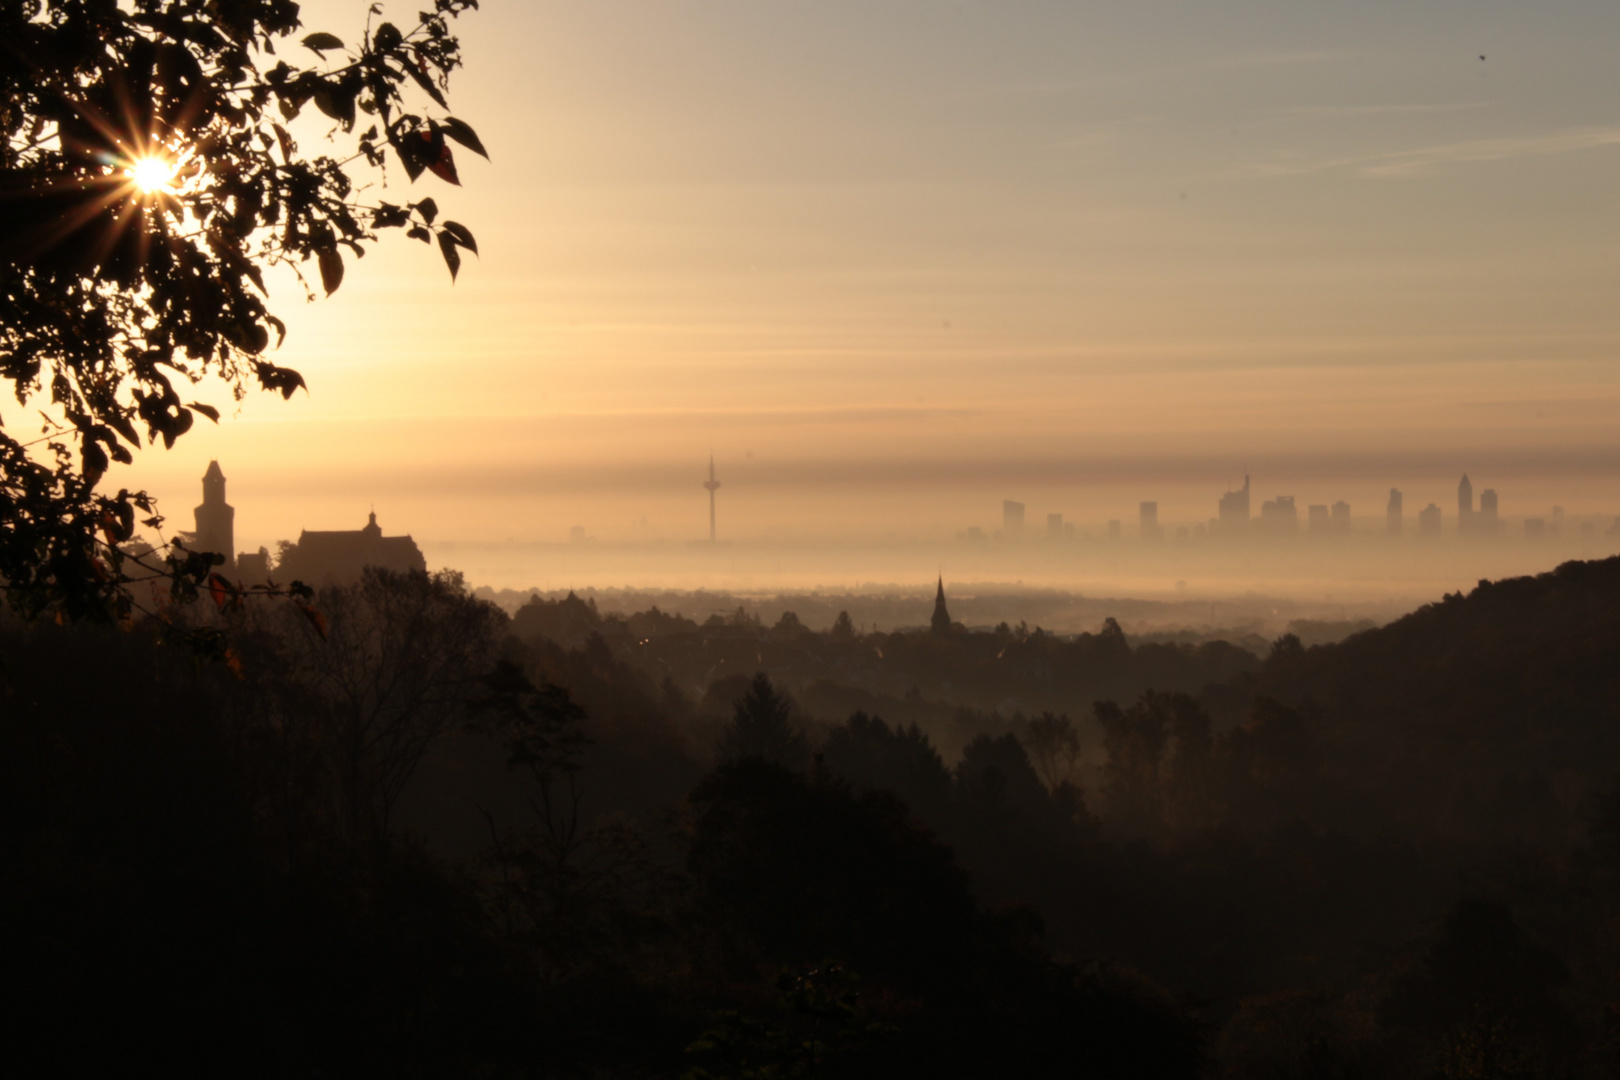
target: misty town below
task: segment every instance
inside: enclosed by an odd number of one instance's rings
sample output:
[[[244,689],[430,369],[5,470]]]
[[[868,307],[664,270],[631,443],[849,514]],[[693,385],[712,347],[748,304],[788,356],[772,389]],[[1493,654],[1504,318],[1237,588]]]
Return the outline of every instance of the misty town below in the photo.
[[[432,571],[413,538],[384,535],[374,513],[366,526],[230,556],[221,570],[245,582],[298,577],[316,588],[309,605],[217,595],[118,627],[0,621],[7,973],[25,993],[8,1016],[11,1054],[73,1075],[156,1060],[177,1075],[607,1077],[1609,1077],[1620,1062],[1620,557],[1576,561],[1533,575],[1482,581],[1389,619],[1272,604],[1218,626],[1193,603],[1090,599],[1034,590],[959,595],[936,573],[925,596],[741,595],[642,590],[474,591],[456,571]],[[186,546],[231,553],[234,514],[214,462]],[[174,626],[215,627],[230,643],[227,662],[204,661],[168,640]],[[1092,620],[1086,630],[1042,629],[1050,617]]]
[[[371,564],[392,568],[453,567],[496,594],[509,610],[529,592],[557,593],[597,583],[654,594],[678,591],[735,594],[763,599],[773,594],[844,592],[853,596],[906,595],[913,601],[903,619],[926,621],[928,598],[917,570],[924,566],[972,587],[974,603],[966,624],[979,630],[1035,616],[1022,607],[979,603],[990,595],[1028,594],[1040,590],[1207,605],[1203,617],[1166,607],[1140,623],[1117,610],[1098,613],[1080,604],[1065,614],[1046,608],[1042,625],[1058,632],[1080,632],[1110,613],[1139,628],[1222,627],[1263,623],[1274,636],[1293,618],[1388,621],[1433,598],[1478,580],[1534,573],[1564,559],[1605,557],[1620,545],[1617,517],[1586,512],[1566,515],[1559,505],[1543,516],[1505,517],[1494,488],[1476,494],[1466,474],[1457,484],[1455,510],[1442,512],[1433,502],[1412,516],[1399,489],[1377,517],[1354,516],[1344,500],[1299,508],[1293,496],[1254,500],[1250,478],[1212,503],[1219,513],[1205,521],[1165,521],[1156,502],[1143,502],[1130,529],[1117,518],[1080,527],[1061,512],[1047,512],[1044,529],[1030,525],[1026,503],[1001,500],[1001,528],[897,533],[772,533],[732,539],[716,494],[722,486],[712,459],[704,483],[693,483],[693,510],[706,491],[706,538],[665,539],[642,518],[628,537],[600,541],[584,524],[568,527],[566,541],[463,536],[457,539],[383,535],[375,512],[364,529],[313,531],[239,552],[234,517],[218,462],[210,463],[193,531],[178,534],[182,544],[226,555],[225,571],[252,585],[274,576],[317,583]],[[252,517],[258,537],[268,535],[263,509]],[[764,492],[744,487],[735,497],[749,504]],[[829,626],[836,607],[821,622],[801,608],[808,625]],[[892,626],[902,623],[875,612],[869,622]]]

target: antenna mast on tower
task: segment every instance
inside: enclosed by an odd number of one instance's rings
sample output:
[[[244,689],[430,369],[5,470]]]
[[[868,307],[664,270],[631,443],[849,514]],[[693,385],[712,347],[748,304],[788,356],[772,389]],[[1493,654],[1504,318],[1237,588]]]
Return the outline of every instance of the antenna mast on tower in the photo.
[[[721,483],[716,479],[714,462],[712,454],[709,466],[709,478],[702,486],[709,492],[710,500],[710,538],[711,544],[717,542],[716,526],[715,493],[717,489],[721,487]]]

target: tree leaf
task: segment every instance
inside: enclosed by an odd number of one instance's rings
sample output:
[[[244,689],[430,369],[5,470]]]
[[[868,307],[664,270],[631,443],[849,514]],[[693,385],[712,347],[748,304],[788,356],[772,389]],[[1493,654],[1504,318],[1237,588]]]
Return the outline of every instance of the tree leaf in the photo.
[[[336,248],[322,248],[317,254],[319,268],[323,286],[328,296],[335,292],[343,280],[344,268],[341,255]]]
[[[140,439],[133,425],[122,412],[114,412],[105,416],[106,423],[119,433],[126,441],[135,446],[140,447]]]
[[[397,139],[390,133],[389,141],[394,148],[409,178],[413,182],[424,170],[424,155],[422,146],[407,133],[403,138]]]
[[[426,73],[420,61],[414,65],[408,63],[404,64],[404,70],[430,97],[437,104],[442,108],[448,108],[448,103]]]
[[[285,164],[291,164],[293,147],[292,141],[286,129],[281,124],[272,124],[278,140]]]
[[[219,413],[217,409],[211,406],[197,402],[193,402],[188,404],[190,408],[202,414],[217,424],[219,420]]]
[[[439,246],[445,262],[450,271],[454,283],[460,267],[460,256],[453,237],[446,233],[441,233],[438,238]]]
[[[315,32],[304,37],[301,42],[305,47],[322,54],[325,50],[335,50],[344,48],[344,44],[341,39],[332,34],[324,32]]]
[[[451,184],[459,186],[460,184],[453,157],[453,154],[448,144],[441,143],[437,158],[427,162],[427,168],[440,178]],[[424,133],[424,138],[430,137]]]
[[[281,393],[284,399],[289,399],[298,388],[307,388],[304,379],[297,371],[261,361],[256,363],[255,373],[264,389]]]
[[[438,209],[434,200],[430,196],[415,204],[415,208],[421,215],[427,224],[431,225],[436,220]]]
[[[377,228],[383,228],[398,227],[406,224],[409,220],[409,212],[407,208],[393,205],[383,201],[372,215],[372,227]]]
[[[209,575],[209,595],[219,609],[223,609],[230,601],[234,590],[230,583],[221,575],[215,573]]]
[[[448,220],[441,227],[443,232],[452,236],[457,244],[478,255],[478,250],[475,238],[467,228],[459,223]]]
[[[488,154],[474,130],[464,122],[454,117],[447,117],[442,123],[443,130],[446,136],[471,150],[488,159]]]
[[[108,457],[99,444],[94,441],[88,440],[83,443],[81,450],[83,471],[87,474],[99,475],[107,470],[110,464]],[[451,276],[454,280],[454,269]]]
[[[327,621],[324,614],[306,602],[295,599],[294,603],[310,622],[316,631],[323,640],[327,639],[328,633]]]

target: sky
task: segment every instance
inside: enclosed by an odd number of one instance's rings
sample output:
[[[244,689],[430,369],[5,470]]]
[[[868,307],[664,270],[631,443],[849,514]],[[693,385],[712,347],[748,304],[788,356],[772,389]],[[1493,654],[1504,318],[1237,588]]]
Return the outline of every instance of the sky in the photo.
[[[358,527],[372,508],[386,530],[436,541],[560,542],[576,524],[606,542],[705,536],[707,459],[718,464],[722,530],[730,539],[942,536],[999,524],[1003,497],[1094,529],[1156,498],[1164,521],[1204,521],[1247,470],[1260,496],[1349,502],[1372,523],[1391,485],[1405,489],[1409,508],[1451,500],[1460,473],[1501,492],[1503,514],[1620,513],[1620,77],[1620,4],[1604,2],[1357,2],[734,0],[491,0],[460,21],[467,66],[452,86],[454,112],[477,128],[493,160],[460,154],[461,189],[428,177],[413,186],[478,235],[481,253],[454,284],[430,250],[395,237],[352,266],[339,293],[312,305],[288,287],[273,296],[291,331],[276,360],[306,375],[308,395],[252,397],[212,428],[145,455],[133,474],[186,526],[208,460],[223,464],[243,549],[310,529]],[[329,0],[304,5],[305,26],[353,39],[365,5]]]

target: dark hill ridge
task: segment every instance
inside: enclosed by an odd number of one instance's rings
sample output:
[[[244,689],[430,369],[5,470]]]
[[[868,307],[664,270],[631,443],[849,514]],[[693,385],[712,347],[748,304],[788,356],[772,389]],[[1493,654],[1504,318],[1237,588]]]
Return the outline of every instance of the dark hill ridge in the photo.
[[[1232,706],[1256,696],[1274,697],[1307,713],[1324,753],[1324,812],[1345,828],[1399,827],[1454,836],[1528,834],[1547,841],[1572,839],[1593,790],[1620,775],[1620,557],[1590,562],[1570,562],[1539,576],[1480,583],[1469,595],[1452,594],[1380,629],[1365,631],[1337,644],[1304,650],[1284,640],[1261,670],[1207,695],[1218,721],[1234,722]]]

